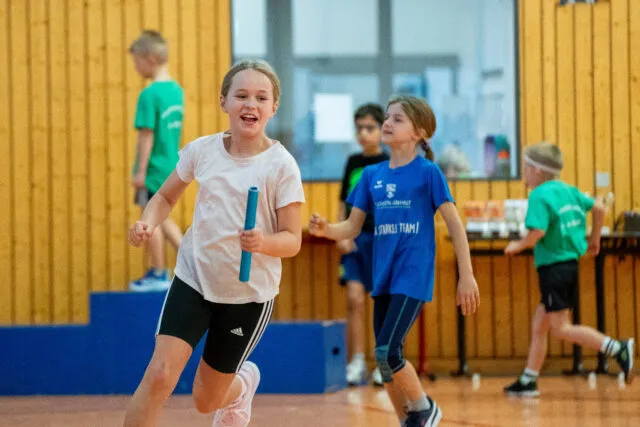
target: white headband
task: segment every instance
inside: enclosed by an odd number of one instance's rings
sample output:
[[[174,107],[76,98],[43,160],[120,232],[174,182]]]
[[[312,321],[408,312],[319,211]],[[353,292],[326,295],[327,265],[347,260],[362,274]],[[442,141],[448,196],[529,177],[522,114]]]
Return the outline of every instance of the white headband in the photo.
[[[540,163],[532,159],[527,155],[524,155],[524,158],[525,162],[535,167],[547,172],[551,173],[555,175],[560,174],[561,170],[562,169],[556,168],[554,168]]]

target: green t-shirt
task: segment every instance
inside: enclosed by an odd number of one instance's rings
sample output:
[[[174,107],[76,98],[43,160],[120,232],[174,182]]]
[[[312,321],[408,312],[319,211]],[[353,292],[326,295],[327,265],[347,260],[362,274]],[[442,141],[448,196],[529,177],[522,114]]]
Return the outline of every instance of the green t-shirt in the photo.
[[[178,154],[183,121],[184,104],[183,95],[183,90],[177,82],[171,80],[169,81],[153,82],[140,93],[138,100],[134,125],[136,129],[151,129],[154,133],[154,139],[147,169],[145,184],[148,190],[156,193],[175,168],[178,161]],[[137,170],[138,158],[134,167],[134,174]]]
[[[528,229],[538,229],[545,232],[545,236],[539,240],[534,249],[534,259],[536,267],[572,260],[577,260],[586,252],[588,245],[586,237],[586,213],[592,209],[594,202],[592,198],[588,197],[575,187],[558,180],[552,180],[544,183],[534,189],[529,196],[525,224]]]

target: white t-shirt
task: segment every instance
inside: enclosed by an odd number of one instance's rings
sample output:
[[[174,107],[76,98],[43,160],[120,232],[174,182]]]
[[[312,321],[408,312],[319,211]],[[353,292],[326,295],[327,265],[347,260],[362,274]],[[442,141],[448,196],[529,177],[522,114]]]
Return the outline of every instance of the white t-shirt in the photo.
[[[247,158],[232,157],[224,147],[223,132],[199,138],[185,146],[179,153],[180,158],[176,168],[177,174],[185,183],[195,179],[199,184],[192,224],[184,236],[178,254],[175,274],[186,283],[202,294],[206,300],[218,303],[237,304],[269,301],[278,294],[282,268],[280,258],[253,252],[249,283],[239,282],[241,252],[239,232],[244,226],[248,193],[250,186],[257,186],[259,190],[256,225],[266,234],[278,232],[276,210],[292,203],[305,201],[299,167],[289,152],[278,141],[260,154]]]

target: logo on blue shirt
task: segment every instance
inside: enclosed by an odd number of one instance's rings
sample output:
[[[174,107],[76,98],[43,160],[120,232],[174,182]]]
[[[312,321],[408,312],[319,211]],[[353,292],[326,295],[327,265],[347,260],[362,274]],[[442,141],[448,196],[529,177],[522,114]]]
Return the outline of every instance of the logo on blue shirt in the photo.
[[[396,190],[396,184],[387,184],[386,187],[387,198],[393,198]]]

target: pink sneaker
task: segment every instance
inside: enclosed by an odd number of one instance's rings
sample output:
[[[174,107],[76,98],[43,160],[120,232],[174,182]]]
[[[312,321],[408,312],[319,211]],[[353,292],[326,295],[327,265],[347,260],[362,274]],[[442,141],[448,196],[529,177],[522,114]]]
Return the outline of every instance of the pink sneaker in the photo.
[[[242,398],[226,407],[216,411],[213,422],[213,427],[247,427],[251,418],[251,407],[252,401],[258,387],[260,380],[260,371],[255,363],[247,361],[242,366],[237,374],[245,384],[246,388],[245,393]]]

